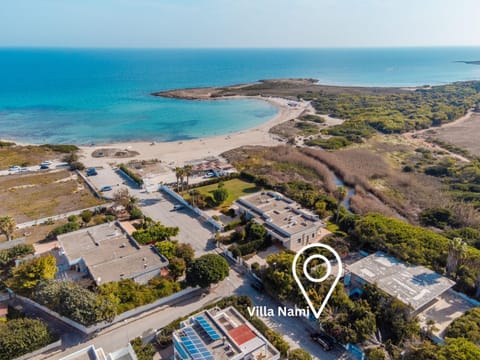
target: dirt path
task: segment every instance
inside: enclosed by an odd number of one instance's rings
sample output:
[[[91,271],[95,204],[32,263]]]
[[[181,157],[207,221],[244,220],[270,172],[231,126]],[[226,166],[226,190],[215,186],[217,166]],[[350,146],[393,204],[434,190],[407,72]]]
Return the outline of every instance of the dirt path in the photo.
[[[446,152],[450,156],[460,161],[467,162],[471,162],[468,158],[459,154],[454,153],[436,144],[427,141],[426,136],[426,132],[433,130],[445,129],[451,127],[460,125],[471,117],[474,111],[471,109],[463,116],[453,121],[435,128],[429,128],[421,130],[404,133],[400,135],[407,140],[419,146],[424,147],[432,151],[442,151]]]

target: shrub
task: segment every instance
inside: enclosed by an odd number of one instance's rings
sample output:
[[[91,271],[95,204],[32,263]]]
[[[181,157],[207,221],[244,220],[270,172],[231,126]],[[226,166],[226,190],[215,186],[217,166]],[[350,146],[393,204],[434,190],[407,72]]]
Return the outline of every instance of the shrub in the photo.
[[[61,225],[53,229],[51,232],[52,235],[59,235],[75,231],[80,229],[80,225],[76,222],[68,222],[68,223]]]
[[[137,337],[130,342],[138,360],[152,360],[156,352],[154,346],[150,343],[144,344],[142,338],[138,337]]]
[[[120,163],[119,168],[122,171],[136,183],[138,184],[136,185],[142,186],[143,184],[143,179],[135,173],[129,169],[126,165]]]
[[[5,323],[0,323],[0,332],[3,336],[0,336],[0,360],[7,360],[14,359],[28,353],[32,352],[49,344],[56,340],[55,336],[50,332],[46,324],[42,321],[34,319],[22,318],[24,319],[18,319],[10,320]]]
[[[431,226],[436,227],[442,229],[448,226],[453,227],[457,225],[457,222],[454,215],[453,211],[449,209],[441,208],[430,208],[422,211],[419,215],[419,219],[422,225],[427,226]]]
[[[82,287],[76,283],[50,280],[39,284],[35,290],[33,298],[35,301],[45,306],[58,313],[86,326],[92,325],[102,321],[112,321],[116,314],[116,304],[111,301],[111,297],[100,296]]]
[[[88,224],[92,218],[93,216],[93,212],[89,210],[84,210],[80,215],[81,218],[84,223]]]
[[[46,148],[56,152],[63,153],[70,153],[78,151],[79,149],[76,145],[62,144],[43,144],[45,145],[40,145],[40,147]]]

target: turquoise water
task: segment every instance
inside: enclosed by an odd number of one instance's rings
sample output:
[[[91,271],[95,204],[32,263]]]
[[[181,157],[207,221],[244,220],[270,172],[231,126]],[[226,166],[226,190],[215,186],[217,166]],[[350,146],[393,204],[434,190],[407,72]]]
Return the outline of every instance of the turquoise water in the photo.
[[[480,48],[404,48],[400,49],[311,49],[279,50],[132,50],[44,49],[0,49],[0,138],[8,138],[38,143],[48,142],[85,144],[132,140],[172,141],[228,133],[252,127],[262,123],[274,116],[277,110],[267,103],[251,100],[236,100],[203,102],[156,98],[149,94],[156,91],[186,87],[215,86],[251,82],[261,79],[284,77],[313,77],[326,84],[394,86],[433,85],[463,80],[480,79],[480,66],[457,63],[458,60],[480,60]]]

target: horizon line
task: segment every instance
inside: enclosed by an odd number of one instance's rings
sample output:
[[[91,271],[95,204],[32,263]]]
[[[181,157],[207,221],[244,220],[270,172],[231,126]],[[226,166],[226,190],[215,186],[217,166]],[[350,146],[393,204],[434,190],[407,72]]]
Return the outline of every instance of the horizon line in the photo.
[[[388,46],[384,45],[374,46],[326,46],[284,47],[241,47],[171,47],[167,46],[163,47],[151,47],[147,46],[143,47],[109,46],[76,46],[24,45],[0,45],[0,49],[74,49],[97,50],[346,50],[350,49],[354,50],[369,49],[414,49],[437,48],[480,48],[480,44],[476,45],[408,45]]]

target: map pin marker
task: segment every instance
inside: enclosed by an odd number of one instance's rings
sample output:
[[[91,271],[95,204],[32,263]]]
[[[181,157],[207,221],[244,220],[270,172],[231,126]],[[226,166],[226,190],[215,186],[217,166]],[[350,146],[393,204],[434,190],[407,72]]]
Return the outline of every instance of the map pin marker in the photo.
[[[339,255],[333,248],[327,245],[319,243],[315,243],[306,246],[296,253],[292,265],[292,270],[293,276],[314,315],[316,319],[318,319],[331,296],[342,275],[342,263]],[[308,295],[297,273],[297,266],[298,260],[303,253],[313,248],[324,249],[334,255],[338,264],[338,270],[331,287],[328,292],[319,309],[317,310]],[[306,259],[303,265],[303,273],[308,280],[314,283],[320,283],[328,279],[332,273],[332,267],[329,260],[324,255],[318,254],[313,254]],[[318,279],[311,276],[308,270],[308,266],[311,261],[317,259],[318,259],[324,262],[326,266],[326,274]]]

